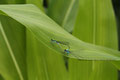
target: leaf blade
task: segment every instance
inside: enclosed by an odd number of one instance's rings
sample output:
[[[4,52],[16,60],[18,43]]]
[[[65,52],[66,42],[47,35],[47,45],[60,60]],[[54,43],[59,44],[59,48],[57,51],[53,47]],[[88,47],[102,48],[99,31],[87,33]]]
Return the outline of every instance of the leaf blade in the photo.
[[[2,65],[0,66],[0,70],[2,71],[1,73],[5,79],[7,79],[14,80],[15,78],[19,80],[19,78],[24,79],[22,78],[27,79],[26,76],[26,72],[25,68],[26,70],[25,56],[24,51],[25,53],[23,41],[26,38],[22,35],[24,34],[24,30],[23,26],[12,19],[8,17],[0,16],[0,20],[2,24],[2,26],[1,24],[2,29],[0,29],[1,36],[0,45],[1,43],[0,48],[0,52],[1,50],[0,54],[1,59],[0,61],[2,62],[0,62]],[[16,26],[17,26],[15,30],[13,27],[13,23],[15,27]],[[6,39],[8,46],[6,44],[5,39]],[[9,74],[11,69],[12,73],[10,74]],[[14,32],[15,32],[17,31],[17,32],[15,35]],[[19,43],[16,42],[18,41]],[[9,29],[10,27],[10,31]],[[19,38],[18,36],[19,34]],[[9,46],[9,50],[8,48]],[[21,30],[23,31],[20,31]],[[22,42],[19,42],[20,41]],[[19,72],[21,73],[18,73]]]
[[[14,7],[13,5],[11,6],[0,6],[0,9],[6,13],[10,16],[18,21],[24,25],[28,28],[29,28],[29,30],[33,32],[33,33],[37,38],[38,39],[48,46],[50,48],[51,48],[55,50],[55,49],[51,44],[51,39],[62,40],[62,41],[66,41],[70,43],[71,50],[75,50],[73,49],[80,51],[83,49],[83,52],[85,48],[85,54],[87,49],[89,51],[95,53],[96,53],[96,51],[101,54],[102,53],[106,54],[104,55],[112,56],[110,57],[104,56],[107,58],[102,58],[102,56],[98,59],[99,61],[99,59],[104,60],[108,58],[108,59],[113,60],[119,60],[119,56],[120,56],[119,52],[114,50],[98,46],[93,45],[88,43],[86,43],[78,39],[73,36],[72,36],[61,28],[60,27],[59,25],[58,25],[52,20],[43,13],[38,10],[35,6],[29,5],[23,5]],[[19,9],[18,11],[18,7],[24,7],[24,9]],[[84,54],[79,54],[77,51],[76,55],[82,55]],[[29,10],[28,8],[32,8],[34,11]],[[88,55],[92,55],[90,54],[87,52]],[[74,56],[70,56],[68,57],[72,57]],[[93,60],[92,56],[91,59],[92,60]],[[85,59],[87,59],[86,56]],[[37,11],[39,12],[36,12]],[[35,16],[36,15],[38,16]],[[43,20],[40,20],[41,19]],[[35,26],[37,27],[34,27]],[[41,31],[38,31],[39,30]],[[56,31],[57,30],[59,31]]]

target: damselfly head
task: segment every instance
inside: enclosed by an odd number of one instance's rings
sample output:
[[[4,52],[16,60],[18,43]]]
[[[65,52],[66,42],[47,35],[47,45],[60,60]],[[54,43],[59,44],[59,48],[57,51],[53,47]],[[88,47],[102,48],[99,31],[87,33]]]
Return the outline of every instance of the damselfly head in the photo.
[[[64,49],[64,52],[68,54],[70,53],[69,49]]]

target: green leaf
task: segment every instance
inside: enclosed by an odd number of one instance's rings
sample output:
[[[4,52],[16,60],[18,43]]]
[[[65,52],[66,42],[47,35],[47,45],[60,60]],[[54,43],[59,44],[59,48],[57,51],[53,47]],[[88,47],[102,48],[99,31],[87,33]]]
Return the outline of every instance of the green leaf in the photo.
[[[60,25],[66,30],[69,32],[72,32],[73,30],[76,17],[78,8],[78,3],[79,5],[78,1],[80,0],[68,0],[70,1],[64,0],[52,0],[50,6],[49,4],[48,13],[49,18],[50,17]]]
[[[25,41],[24,43],[25,37],[25,31],[23,25],[22,25],[18,23],[14,20],[6,16],[7,17],[0,16],[0,22],[1,20],[0,25],[0,65],[1,63],[0,68],[0,73],[3,75],[4,79],[9,80],[25,80],[23,79],[27,80],[26,66],[25,49]],[[15,27],[17,28],[14,28]]]
[[[118,72],[114,65],[113,65],[108,61],[97,61],[95,62],[94,62],[93,66],[94,68],[92,72],[91,73],[89,80],[104,80],[102,79],[109,80],[118,80]],[[109,76],[109,77],[108,78],[108,76]]]
[[[92,19],[93,17],[93,13],[91,9],[93,8],[93,1],[87,0],[80,0],[79,2],[79,6],[78,10],[79,9],[76,22],[75,27],[73,33],[73,35],[82,40],[86,42],[93,43],[93,30],[92,26],[93,28],[93,23]],[[70,58],[69,63],[70,79],[73,80],[89,80],[91,73],[93,69],[93,62],[91,61],[80,61],[72,59],[71,60]]]
[[[25,0],[0,0],[0,4],[18,4],[25,3]]]
[[[1,4],[5,4],[7,2],[5,0],[1,0],[0,3]]]
[[[110,48],[117,49],[117,31],[116,27],[115,18],[111,4],[110,0],[94,0],[92,1],[88,0],[84,0],[79,2],[79,13],[78,13],[76,25],[74,30],[73,34],[80,39],[86,42],[92,43],[98,45],[105,46]],[[77,80],[79,79],[84,80],[117,80],[117,70],[110,62],[106,61],[82,61],[70,60],[70,64],[69,62],[70,68],[70,75],[72,79]],[[78,73],[75,75],[73,74]],[[81,74],[80,75],[80,76],[77,75]],[[72,76],[73,75],[75,76]],[[109,76],[111,77],[108,77]]]
[[[120,61],[111,61],[112,65],[113,63],[115,67],[120,70]]]
[[[16,20],[22,24],[32,32],[38,40],[42,42],[47,46],[52,49],[61,53],[62,55],[64,51],[65,50],[61,51],[57,50],[51,43],[51,39],[55,39],[56,40],[69,42],[69,43],[71,54],[67,56],[69,57],[78,59],[95,60],[120,60],[120,55],[118,51],[110,49],[103,47],[97,46],[87,43],[84,42],[76,38],[68,33],[64,30],[52,20],[39,10],[39,9],[32,5],[18,5],[20,6],[14,5],[2,5],[0,6],[0,10],[1,10],[7,14],[9,16]],[[75,57],[76,56],[78,57]]]
[[[3,75],[0,75],[0,80],[4,80],[5,79],[1,76]]]
[[[92,61],[88,61],[84,60],[79,61],[74,59],[70,59],[69,62],[69,72],[70,80],[89,80],[91,74],[92,68]]]
[[[43,11],[43,0],[26,0],[26,3],[29,4],[34,4],[35,5]]]
[[[66,80],[67,78],[67,73],[64,62],[63,57],[59,54],[55,53],[55,52],[50,50],[47,48],[41,43],[37,40],[31,32],[27,30],[27,54],[28,70],[28,74],[29,80],[36,80],[34,79],[41,80]]]
[[[33,79],[44,80],[53,80],[53,79],[57,80],[55,79],[60,80],[67,80],[67,73],[64,62],[63,57],[52,51],[51,51],[47,48],[41,43],[37,40],[36,39],[32,33],[31,32],[27,32],[27,51],[28,55],[27,53],[28,70],[29,80],[35,80]]]

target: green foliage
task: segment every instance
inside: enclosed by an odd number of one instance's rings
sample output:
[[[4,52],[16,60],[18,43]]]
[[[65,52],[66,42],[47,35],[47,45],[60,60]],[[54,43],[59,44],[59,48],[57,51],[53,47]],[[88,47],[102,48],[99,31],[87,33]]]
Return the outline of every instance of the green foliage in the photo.
[[[79,10],[75,27],[73,34],[80,39],[86,42],[92,43],[98,45],[105,46],[110,48],[117,49],[118,42],[117,41],[117,32],[115,19],[113,10],[111,5],[111,1],[109,0],[103,1],[105,0],[92,0],[94,1],[86,0],[81,0],[79,3]],[[70,68],[70,75],[72,79],[71,80],[75,79],[76,80],[80,79],[83,80],[117,80],[117,70],[110,62],[106,61],[82,61],[70,60],[70,64],[69,62]],[[71,76],[76,73],[80,74],[80,76],[78,75]],[[107,76],[111,76],[112,77],[107,77]],[[107,6],[106,4],[107,2]],[[87,76],[84,76],[85,75]]]
[[[45,11],[43,5],[43,0],[38,0],[34,1],[30,0],[25,1],[23,0],[13,0],[13,2],[8,0],[2,0],[0,3],[15,3],[13,4],[20,3],[32,3],[30,4],[4,5],[0,5],[0,15],[1,13],[0,20],[0,73],[3,77],[0,76],[0,80],[2,80],[2,77],[6,80],[117,80],[117,69],[120,69],[119,61],[120,59],[120,53],[117,49],[117,35],[116,24],[113,10],[111,4],[110,0],[103,1],[105,0],[92,0],[94,1],[88,0],[68,0],[70,1],[64,0],[46,0],[51,5],[48,5],[47,14]],[[113,61],[85,61],[87,60],[115,60]],[[66,55],[65,49],[69,48],[70,54]],[[67,62],[66,57],[64,61],[63,55],[68,57],[70,58]],[[67,32],[73,32],[73,36],[69,33]],[[56,40],[56,42],[52,42],[51,39]],[[63,42],[67,42],[67,45],[62,43]]]
[[[30,4],[34,4],[35,5],[42,10],[43,10],[43,6],[42,3],[43,5],[43,0],[26,0],[26,3]]]
[[[26,75],[26,60],[25,45],[25,31],[23,26],[19,23],[18,23],[14,20],[8,17],[6,17],[0,16],[0,21],[3,23],[1,24],[0,25],[0,45],[1,43],[0,48],[0,62],[2,65],[0,67],[0,73],[4,74],[3,75],[3,77],[7,77],[5,79],[13,80],[16,79],[14,78],[19,79],[20,76],[21,80],[23,79],[23,75],[25,80],[27,76]],[[13,27],[16,26],[16,29]],[[12,74],[11,72],[10,70],[12,70]]]
[[[75,23],[76,15],[78,10],[79,0],[72,0],[66,1],[68,0],[64,1],[66,0],[52,0],[52,2],[49,6],[48,11],[48,16],[49,16],[54,20],[66,30],[66,31],[71,32],[73,31],[74,23]]]
[[[120,55],[118,51],[103,47],[97,46],[87,43],[84,42],[76,38],[68,33],[64,30],[52,20],[48,17],[42,12],[39,9],[32,5],[20,5],[20,6],[12,5],[6,6],[2,5],[1,4],[0,9],[8,15],[22,24],[32,32],[34,32],[33,33],[37,39],[43,43],[50,48],[55,50],[56,51],[60,52],[62,55],[64,51],[57,50],[51,43],[51,39],[55,39],[56,40],[69,42],[71,48],[70,50],[72,54],[70,55],[68,55],[68,57],[80,59],[95,60],[119,60]],[[78,57],[76,57],[72,55],[76,55]],[[17,9],[20,8],[21,7],[21,9]]]

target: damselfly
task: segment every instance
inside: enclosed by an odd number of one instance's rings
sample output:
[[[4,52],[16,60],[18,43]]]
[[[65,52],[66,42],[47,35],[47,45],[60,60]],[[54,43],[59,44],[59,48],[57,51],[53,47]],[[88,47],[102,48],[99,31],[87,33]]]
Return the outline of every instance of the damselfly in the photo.
[[[70,54],[70,50],[68,49],[64,49],[64,53],[67,53],[68,56]]]
[[[71,51],[68,49],[64,49],[64,53],[66,53],[68,57],[68,55],[70,55],[75,58],[79,59],[77,60],[83,59],[83,57],[76,55],[75,56],[75,51]]]
[[[53,44],[57,44],[58,46],[56,49],[61,52],[64,53],[65,56],[71,56],[75,58],[80,59],[81,57],[75,55],[73,51],[70,51],[70,47],[68,42],[60,41],[56,41],[58,40],[51,39],[51,41]],[[65,46],[67,46],[68,47],[63,47]],[[63,46],[63,45],[64,45],[64,46]]]
[[[65,45],[69,48],[67,49],[70,49],[69,42],[61,41],[59,41],[52,39],[51,38],[51,42],[59,44]]]

